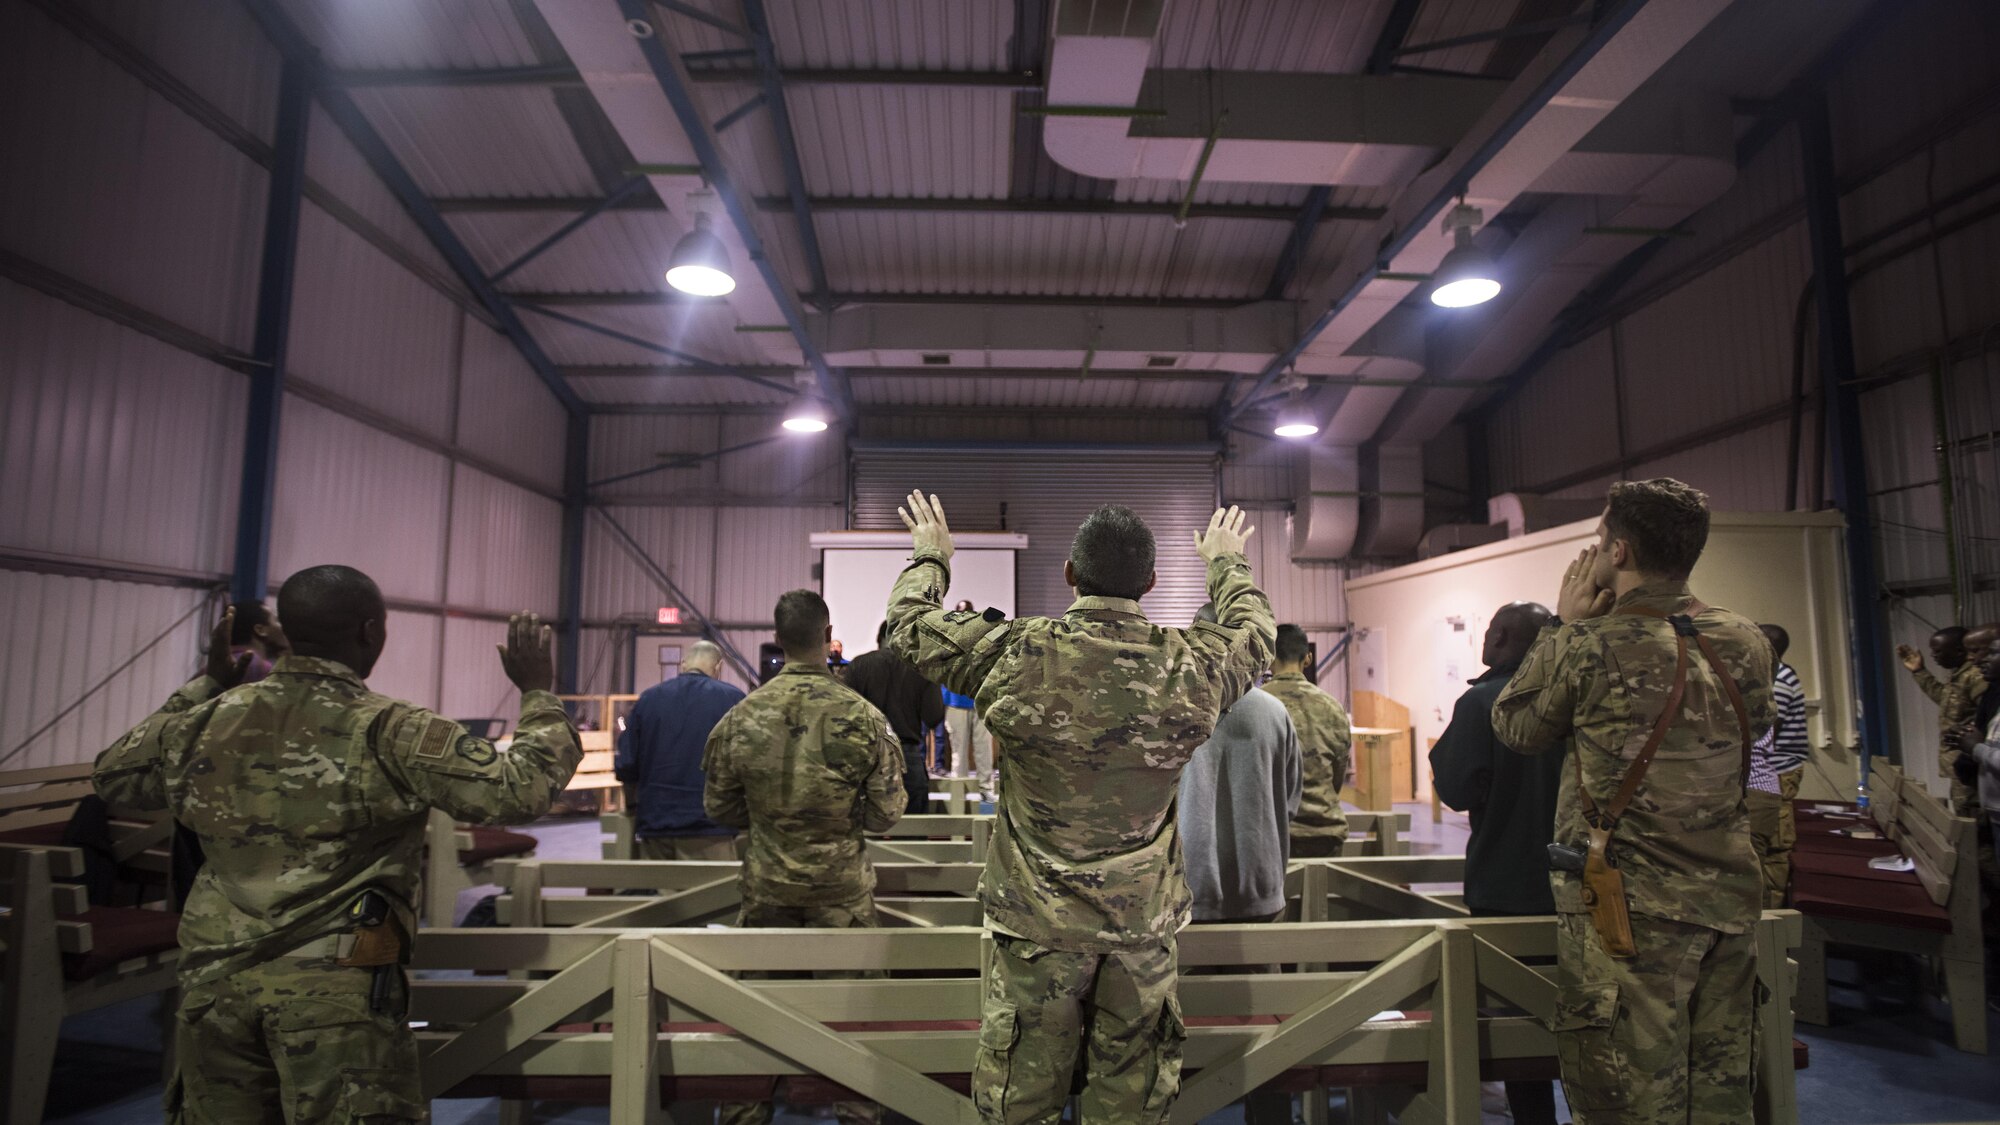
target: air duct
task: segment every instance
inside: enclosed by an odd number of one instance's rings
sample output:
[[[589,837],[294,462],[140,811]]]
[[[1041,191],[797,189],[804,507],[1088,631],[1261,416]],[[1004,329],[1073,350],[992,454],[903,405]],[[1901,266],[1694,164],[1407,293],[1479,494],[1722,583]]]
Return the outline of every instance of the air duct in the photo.
[[[1356,543],[1357,554],[1370,557],[1402,556],[1413,552],[1423,532],[1424,507],[1422,446],[1418,445],[1370,445],[1362,447],[1361,466],[1362,497],[1359,534]]]
[[[1360,452],[1357,447],[1316,445],[1303,451],[1297,469],[1298,487],[1291,522],[1291,559],[1296,562],[1345,560],[1352,554],[1360,523]]]

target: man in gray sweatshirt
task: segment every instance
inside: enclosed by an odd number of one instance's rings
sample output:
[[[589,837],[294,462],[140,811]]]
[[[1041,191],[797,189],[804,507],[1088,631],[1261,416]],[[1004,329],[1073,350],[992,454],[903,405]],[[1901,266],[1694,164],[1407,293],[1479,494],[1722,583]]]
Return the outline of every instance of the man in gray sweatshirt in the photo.
[[[1290,715],[1281,701],[1260,689],[1252,689],[1222,714],[1210,739],[1197,750],[1182,773],[1178,801],[1179,828],[1195,923],[1262,923],[1281,919],[1286,906],[1285,876],[1289,855],[1289,823],[1302,795],[1302,754]],[[1288,1125],[1293,1120],[1290,1094],[1274,1089],[1254,1090],[1246,1100],[1246,1125]],[[1214,620],[1212,608],[1204,605],[1201,620]]]

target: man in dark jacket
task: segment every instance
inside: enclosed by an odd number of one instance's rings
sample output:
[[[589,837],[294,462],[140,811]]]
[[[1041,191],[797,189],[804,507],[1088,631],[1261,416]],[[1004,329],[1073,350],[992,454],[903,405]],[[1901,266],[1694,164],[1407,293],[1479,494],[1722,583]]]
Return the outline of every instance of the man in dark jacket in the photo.
[[[1482,659],[1488,668],[1458,700],[1450,723],[1430,752],[1433,785],[1442,803],[1469,814],[1471,833],[1466,850],[1464,901],[1474,915],[1540,915],[1554,913],[1546,848],[1553,837],[1553,821],[1564,756],[1558,753],[1531,757],[1515,753],[1493,736],[1491,708],[1551,614],[1545,606],[1521,601],[1496,611],[1484,636]],[[1553,1087],[1547,1082],[1507,1082],[1507,1096],[1517,1125],[1555,1125]]]
[[[930,801],[929,758],[925,744],[926,735],[944,721],[946,714],[940,686],[925,679],[915,667],[887,647],[887,621],[877,630],[877,648],[848,662],[845,680],[852,689],[864,697],[886,716],[902,747],[905,762],[904,775],[907,797],[906,814],[927,813]]]
[[[735,830],[708,819],[703,808],[705,780],[702,764],[705,745],[712,729],[745,693],[714,678],[722,663],[722,651],[705,639],[692,645],[683,659],[681,674],[642,693],[626,720],[626,729],[619,735],[614,762],[615,775],[632,796],[637,859],[726,862],[737,860]]]

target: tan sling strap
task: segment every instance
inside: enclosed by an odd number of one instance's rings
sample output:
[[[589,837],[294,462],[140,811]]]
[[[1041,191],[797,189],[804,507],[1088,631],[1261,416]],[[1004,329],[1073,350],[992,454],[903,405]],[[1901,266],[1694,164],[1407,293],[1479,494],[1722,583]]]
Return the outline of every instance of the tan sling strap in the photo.
[[[1638,789],[1685,696],[1688,661],[1688,640],[1692,637],[1712,671],[1721,682],[1737,718],[1741,745],[1743,775],[1747,778],[1753,743],[1746,706],[1738,686],[1723,666],[1708,640],[1695,628],[1692,618],[1710,607],[1693,600],[1683,614],[1669,614],[1648,608],[1628,607],[1615,613],[1666,620],[1674,629],[1677,651],[1673,688],[1641,751],[1629,766],[1612,801],[1602,814],[1583,783],[1580,755],[1574,755],[1579,797],[1587,822],[1608,831],[1616,827]]]

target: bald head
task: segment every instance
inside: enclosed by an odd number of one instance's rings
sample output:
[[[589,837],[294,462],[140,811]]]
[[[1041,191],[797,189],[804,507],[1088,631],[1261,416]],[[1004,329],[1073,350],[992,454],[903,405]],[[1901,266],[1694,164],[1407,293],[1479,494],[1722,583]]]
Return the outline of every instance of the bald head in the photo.
[[[1764,623],[1757,626],[1772,646],[1775,659],[1782,659],[1788,650],[1790,641],[1788,631],[1781,626],[1773,623]]]
[[[689,647],[682,661],[682,671],[697,672],[713,677],[721,668],[723,657],[722,649],[713,642],[704,639],[696,642]]]
[[[386,641],[386,605],[377,584],[367,575],[349,566],[321,565],[299,571],[286,580],[278,595],[278,613],[296,655],[339,661],[365,678],[371,671]]]
[[[1955,671],[1965,663],[1967,656],[1967,631],[1964,627],[1953,625],[1936,631],[1930,639],[1929,646],[1933,657],[1942,668]]]
[[[1539,632],[1553,616],[1545,606],[1531,602],[1515,602],[1500,608],[1493,614],[1485,634],[1482,649],[1482,660],[1490,668],[1506,668],[1520,663]]]

